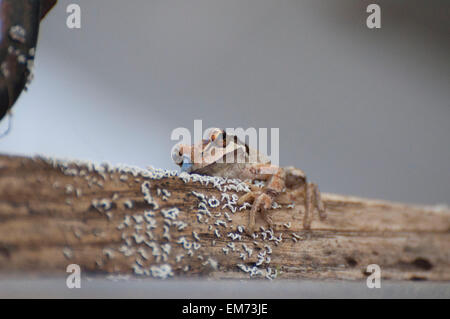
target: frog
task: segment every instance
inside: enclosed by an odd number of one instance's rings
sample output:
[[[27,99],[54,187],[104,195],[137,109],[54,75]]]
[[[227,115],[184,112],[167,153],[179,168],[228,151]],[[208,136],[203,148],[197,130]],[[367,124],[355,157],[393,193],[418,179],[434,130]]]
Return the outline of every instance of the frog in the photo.
[[[303,226],[304,230],[310,230],[313,212],[317,210],[320,220],[326,219],[326,210],[317,184],[309,182],[305,174],[302,170],[292,166],[284,167],[273,165],[268,157],[239,139],[236,135],[228,133],[224,130],[219,128],[212,128],[205,133],[205,138],[193,145],[177,144],[172,150],[172,160],[180,167],[182,172],[201,175],[218,176],[224,178],[245,180],[249,185],[250,191],[240,197],[237,202],[238,205],[251,204],[248,223],[244,230],[251,236],[255,230],[256,213],[261,214],[269,227],[273,227],[272,219],[269,213],[277,199],[283,198],[294,202],[301,198],[304,209]],[[300,213],[299,206],[290,204]],[[259,181],[261,185],[254,185],[253,181]]]

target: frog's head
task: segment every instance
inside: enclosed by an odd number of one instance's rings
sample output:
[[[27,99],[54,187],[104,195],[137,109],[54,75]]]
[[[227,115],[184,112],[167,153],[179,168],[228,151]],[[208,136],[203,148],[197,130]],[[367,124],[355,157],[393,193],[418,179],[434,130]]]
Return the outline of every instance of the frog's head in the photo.
[[[226,155],[239,149],[243,149],[245,153],[245,145],[237,143],[234,138],[229,138],[224,130],[216,128],[214,128],[207,131],[205,135],[206,138],[195,144],[190,145],[180,144],[175,145],[172,151],[172,160],[181,167],[181,170],[190,173],[214,163],[225,163]]]

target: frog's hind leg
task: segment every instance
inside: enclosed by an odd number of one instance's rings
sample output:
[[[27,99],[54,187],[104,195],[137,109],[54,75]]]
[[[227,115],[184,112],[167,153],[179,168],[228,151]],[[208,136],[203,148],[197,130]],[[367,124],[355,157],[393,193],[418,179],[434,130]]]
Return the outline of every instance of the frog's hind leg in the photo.
[[[258,197],[261,192],[260,192],[253,190],[240,197],[237,203],[239,204],[237,205],[242,205],[245,203],[253,203],[255,199],[256,198]]]
[[[325,207],[321,198],[321,194],[317,185],[312,183],[311,184],[314,190],[314,205],[318,211],[320,220],[322,220],[326,219],[327,215],[326,216],[326,211]]]
[[[304,210],[303,225],[304,229],[308,229],[309,230],[311,225],[311,221],[310,214],[312,213],[313,191],[313,190],[309,183],[308,182],[305,186],[304,193],[305,191],[304,200]]]
[[[307,188],[303,191],[305,192],[304,201],[305,213],[304,211],[303,225],[305,229],[310,229],[311,226],[312,216],[314,209],[317,209],[319,216],[320,220],[324,220],[326,217],[326,213],[324,205],[321,199],[321,195],[317,185],[313,183],[308,183],[304,186]]]

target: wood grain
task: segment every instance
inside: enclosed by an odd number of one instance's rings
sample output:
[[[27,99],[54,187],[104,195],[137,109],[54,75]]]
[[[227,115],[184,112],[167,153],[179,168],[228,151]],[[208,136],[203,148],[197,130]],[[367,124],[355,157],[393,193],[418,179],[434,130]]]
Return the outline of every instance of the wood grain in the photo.
[[[279,279],[284,278],[331,279],[361,280],[368,276],[367,265],[379,264],[383,279],[450,281],[450,212],[448,207],[436,206],[430,207],[404,204],[331,194],[322,194],[329,216],[322,222],[315,216],[310,231],[302,228],[302,213],[295,213],[281,197],[277,202],[282,207],[271,211],[274,226],[271,234],[262,218],[257,218],[258,238],[253,238],[240,231],[248,222],[248,209],[231,211],[233,194],[240,196],[245,192],[223,189],[238,187],[232,183],[222,184],[197,177],[161,177],[164,172],[86,163],[54,160],[46,158],[30,158],[2,155],[0,159],[0,274],[31,274],[44,275],[65,273],[68,264],[78,264],[85,273],[125,275],[130,274],[158,277],[257,278]],[[225,208],[226,196],[230,197],[231,204]],[[151,196],[145,199],[147,185]],[[202,205],[202,196],[206,196]]]

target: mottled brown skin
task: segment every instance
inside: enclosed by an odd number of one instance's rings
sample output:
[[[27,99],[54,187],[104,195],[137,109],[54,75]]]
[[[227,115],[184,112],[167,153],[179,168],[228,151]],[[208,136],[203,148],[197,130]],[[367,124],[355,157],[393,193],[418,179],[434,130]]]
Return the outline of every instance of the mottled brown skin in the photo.
[[[266,212],[271,209],[273,201],[280,196],[290,201],[296,201],[301,198],[305,209],[303,220],[304,229],[310,229],[313,210],[317,210],[321,220],[326,219],[326,213],[317,184],[307,182],[306,176],[302,170],[292,167],[282,168],[271,164],[269,159],[239,140],[236,136],[228,135],[221,129],[213,129],[208,133],[208,138],[194,145],[178,145],[174,148],[172,156],[174,162],[187,172],[192,173],[230,178],[238,178],[244,180],[260,180],[265,182],[265,186],[261,188],[251,185],[252,191],[239,198],[238,204],[242,205],[246,202],[252,203],[247,230],[251,235],[254,231],[256,214],[259,210],[268,224],[272,226],[271,219]],[[301,210],[296,207],[297,212]]]

